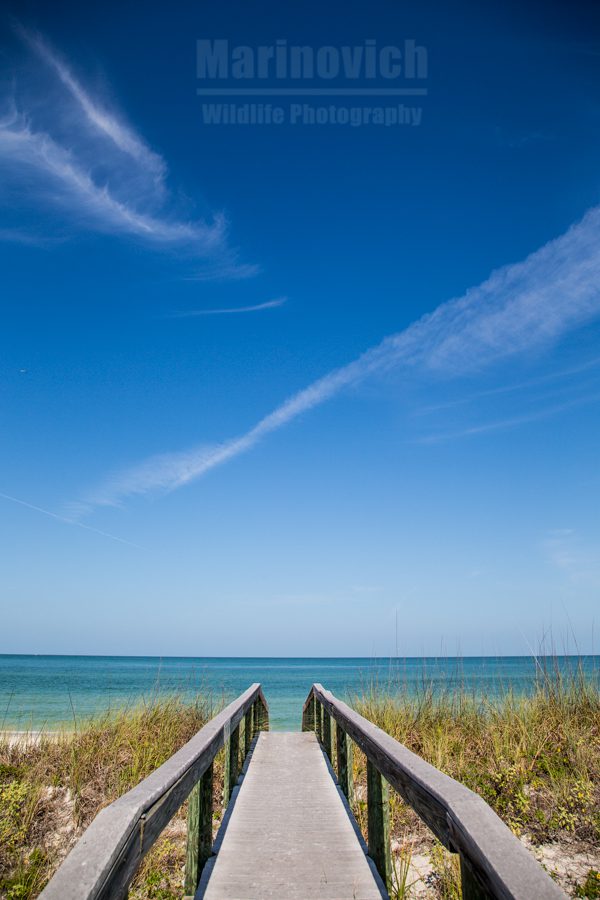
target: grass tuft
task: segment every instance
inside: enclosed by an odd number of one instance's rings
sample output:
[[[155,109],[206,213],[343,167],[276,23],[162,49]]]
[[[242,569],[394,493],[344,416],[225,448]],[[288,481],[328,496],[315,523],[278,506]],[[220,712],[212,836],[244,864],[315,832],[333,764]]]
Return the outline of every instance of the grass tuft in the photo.
[[[178,697],[167,697],[88,721],[74,732],[13,742],[0,737],[0,895],[10,900],[28,900],[38,894],[84,830],[99,811],[140,782],[187,742],[213,715],[211,701],[200,696],[190,703]],[[179,828],[178,863],[174,863],[173,843],[168,837],[155,848],[155,858],[168,859],[167,871],[172,874],[182,864],[185,829]],[[154,883],[140,887],[139,878],[132,895],[169,899],[169,885],[156,882],[156,871],[150,866],[143,869]]]
[[[425,682],[417,695],[403,685],[370,683],[351,702],[357,711],[424,759],[481,795],[516,834],[536,847],[553,842],[566,846],[565,856],[583,846],[597,856],[600,843],[600,692],[597,679],[584,676],[580,665],[567,672],[554,664],[541,668],[533,690],[527,695],[497,689],[490,698],[467,693],[458,682],[450,688]],[[396,846],[396,897],[413,896],[409,886],[416,880],[409,861],[416,845],[422,856],[425,851],[430,863],[426,881],[434,897],[449,898],[460,897],[460,874],[457,858],[443,850],[413,811],[391,790],[390,799],[392,847]],[[366,794],[366,760],[359,750],[354,753],[355,815],[365,835],[367,823]],[[593,891],[599,887],[593,869],[583,885],[565,879],[563,884],[568,890]]]
[[[518,835],[524,831],[536,842],[549,841],[560,832],[596,842],[600,840],[600,694],[597,683],[586,678],[578,670],[569,676],[557,671],[553,678],[545,672],[528,697],[507,691],[492,699],[478,698],[459,689],[449,692],[428,687],[416,696],[404,690],[371,686],[352,702],[358,712],[438,768],[480,794]]]

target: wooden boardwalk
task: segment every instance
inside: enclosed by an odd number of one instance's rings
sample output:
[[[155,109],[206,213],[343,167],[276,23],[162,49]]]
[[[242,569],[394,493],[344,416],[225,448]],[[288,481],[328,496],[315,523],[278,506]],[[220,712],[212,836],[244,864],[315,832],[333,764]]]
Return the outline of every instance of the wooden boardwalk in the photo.
[[[460,859],[461,897],[466,900],[562,900],[566,896],[481,797],[433,767],[318,684],[313,684],[302,711],[302,732],[269,732],[268,704],[257,682],[212,718],[192,739],[145,779],[98,814],[40,895],[40,900],[123,900],[145,856],[184,803],[188,799],[186,859],[183,892],[191,900],[360,900],[376,900],[397,894],[391,853],[389,793],[393,788],[412,808],[445,848]],[[366,807],[368,852],[345,798],[353,798],[353,747],[358,748],[366,760]],[[215,757],[224,749],[223,802],[226,812],[217,838],[213,845]],[[241,764],[245,764],[240,785],[236,787]]]
[[[357,834],[341,794],[331,776],[328,764],[314,733],[262,732],[259,736],[224,830],[222,840],[216,843],[217,856],[206,865],[196,898],[205,900],[318,900],[379,900],[386,895]]]

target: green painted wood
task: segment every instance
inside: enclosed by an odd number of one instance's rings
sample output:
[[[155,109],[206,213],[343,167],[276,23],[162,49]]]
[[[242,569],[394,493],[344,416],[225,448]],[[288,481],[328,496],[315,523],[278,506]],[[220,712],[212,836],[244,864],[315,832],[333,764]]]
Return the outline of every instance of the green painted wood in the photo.
[[[222,710],[176,753],[134,788],[100,811],[40,895],[40,900],[113,900],[124,896],[142,860],[207,770],[229,736],[231,728],[238,724],[258,697],[264,698],[259,684],[253,684],[243,694]]]
[[[188,806],[187,827],[187,845],[184,888],[185,895],[195,895],[203,868],[211,854],[212,842],[213,796],[213,765],[211,764],[190,794]]]
[[[238,725],[231,733],[229,744],[229,762],[227,774],[228,778],[225,784],[226,792],[227,804],[236,785],[239,775],[240,768],[239,763],[239,744],[240,730]]]
[[[187,841],[184,886],[184,895],[189,896],[195,894],[199,880],[199,823],[200,801],[200,782],[191,791],[188,800],[187,825]]]
[[[255,731],[257,732],[269,730],[269,726],[268,713],[267,709],[260,698],[256,701],[254,709],[255,721]]]
[[[227,807],[230,795],[229,786],[231,781],[230,764],[231,766],[230,738],[228,737],[224,744],[224,760],[223,783],[223,787],[222,804],[224,809]]]
[[[324,711],[323,716],[323,746],[331,763],[333,758],[332,749],[332,738],[331,717],[327,711]]]
[[[378,871],[388,890],[392,890],[392,873],[389,825],[389,785],[374,765],[367,758],[367,800],[368,822],[368,846],[369,854],[375,863]]]
[[[303,707],[302,722],[302,731],[304,732],[315,731],[315,697],[311,694]]]
[[[337,761],[337,751],[336,728],[336,722],[332,715],[330,718],[331,748],[331,759],[332,767],[336,771]]]
[[[257,700],[253,707],[254,727],[254,731],[256,735],[261,729],[261,714],[260,705]]]
[[[446,847],[464,857],[470,869],[465,878],[465,891],[472,891],[473,900],[480,900],[474,890],[483,890],[495,900],[565,900],[565,892],[544,872],[535,859],[484,801],[470,790],[433,767],[358,713],[316,682],[311,688],[308,698],[315,698],[336,721],[393,789],[397,790]]]
[[[244,756],[248,755],[253,737],[253,724],[252,707],[246,713],[244,719]]]
[[[268,708],[265,703],[264,704],[261,697],[259,700],[261,720],[261,731],[269,731],[269,717]]]
[[[344,731],[339,724],[336,723],[337,774],[339,785],[351,805],[353,801],[353,766],[352,743],[351,739]]]
[[[494,896],[486,890],[476,876],[468,860],[462,854],[460,857],[461,883],[461,893],[463,900],[489,900]]]

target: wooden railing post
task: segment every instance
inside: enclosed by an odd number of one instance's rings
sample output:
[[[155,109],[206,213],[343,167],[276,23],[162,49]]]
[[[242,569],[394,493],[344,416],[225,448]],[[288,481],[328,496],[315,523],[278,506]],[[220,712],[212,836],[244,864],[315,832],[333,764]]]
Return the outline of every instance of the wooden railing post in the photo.
[[[303,710],[302,723],[302,731],[306,732],[315,730],[315,703],[316,701],[314,695],[311,695],[306,704]]]
[[[261,697],[259,697],[254,704],[255,732],[263,730],[269,730],[269,723],[268,712],[263,702]]]
[[[332,740],[331,717],[327,711],[328,710],[323,709],[323,746],[331,763],[332,760]]]
[[[338,781],[343,793],[352,794],[352,750],[355,743],[367,760],[368,849],[389,891],[392,894],[389,807],[389,792],[392,787],[431,830],[445,848],[459,855],[461,868],[462,896],[465,900],[494,900],[511,897],[527,900],[566,900],[565,894],[482,798],[437,769],[362,716],[316,682],[311,688],[308,700],[315,700],[315,731],[323,747],[328,746],[323,716],[330,716],[335,720],[336,753]]]
[[[460,858],[461,884],[461,893],[463,900],[490,900],[491,895],[483,888],[475,877],[472,869],[466,858],[461,853]]]
[[[337,722],[336,725],[337,765],[337,772],[338,782],[349,803],[352,804],[353,800],[353,772],[352,749],[352,741]]]
[[[251,706],[245,714],[244,721],[244,756],[246,757],[250,749],[253,737],[253,707]]]
[[[389,823],[389,785],[374,765],[367,758],[367,800],[368,822],[368,850],[388,891],[392,888],[392,874]]]
[[[332,766],[335,770],[335,765],[337,765],[337,751],[336,728],[336,721],[334,717],[330,715],[330,722],[331,744],[331,756],[330,758]]]
[[[253,709],[254,717],[254,729],[255,733],[260,732],[261,728],[261,705],[259,700],[257,699],[254,705],[254,711]]]
[[[230,738],[226,747],[225,773],[224,794],[224,804],[227,805],[231,797],[233,790],[236,785],[239,774],[239,724],[231,733]]]
[[[202,867],[212,850],[213,784],[215,755],[223,749],[225,759],[224,800],[226,804],[239,772],[240,724],[257,699],[265,707],[264,718],[268,725],[268,707],[258,683],[251,686],[202,727],[181,750],[136,786],[100,812],[43,890],[40,896],[47,900],[61,900],[76,896],[82,900],[107,897],[123,900],[143,859],[185,801],[189,798],[185,880],[187,896],[194,895]]]
[[[184,892],[186,896],[194,896],[198,886],[202,870],[211,853],[212,845],[213,793],[213,763],[209,767],[191,793],[189,798],[187,820],[187,846],[185,870]]]
[[[322,722],[323,710],[322,705],[315,696],[315,731],[318,741],[321,742],[323,735]]]

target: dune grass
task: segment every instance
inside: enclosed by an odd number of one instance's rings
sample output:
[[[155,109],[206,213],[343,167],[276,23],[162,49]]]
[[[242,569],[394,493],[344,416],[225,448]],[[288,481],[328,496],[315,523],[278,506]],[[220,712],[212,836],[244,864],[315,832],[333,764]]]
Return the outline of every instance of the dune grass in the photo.
[[[201,696],[189,703],[177,697],[167,697],[87,721],[74,732],[15,743],[0,737],[0,895],[8,900],[27,900],[36,896],[98,811],[130,789],[165,761],[203,726],[214,713],[211,701]],[[130,895],[166,899],[179,895],[170,890],[163,877],[157,880],[155,860],[161,858],[160,871],[177,875],[183,861],[182,840],[169,841],[168,836],[149,857]],[[184,812],[172,830],[185,834]]]
[[[507,690],[486,698],[469,694],[458,685],[445,689],[424,682],[417,695],[398,684],[369,684],[351,701],[358,711],[425,759],[482,795],[514,832],[537,844],[568,839],[600,848],[600,694],[597,681],[587,679],[577,667],[567,675],[553,667],[541,673],[533,691],[527,697]],[[218,710],[209,698],[198,696],[194,702],[178,697],[162,698],[84,723],[73,732],[14,744],[0,737],[0,896],[9,900],[28,900],[36,896],[98,811],[138,783],[173,754]],[[431,864],[426,896],[451,899],[461,896],[457,858],[445,852],[396,793],[391,792],[392,833],[398,898],[413,896],[414,859],[425,847]],[[145,860],[130,890],[130,900],[173,900],[182,896],[186,828],[184,806]],[[359,750],[354,753],[355,813],[362,828],[366,830],[366,762]],[[600,879],[595,866],[568,887],[574,897],[600,897]],[[223,764],[221,751],[215,765],[215,827],[221,809]]]
[[[600,849],[600,693],[597,680],[585,677],[580,666],[567,673],[552,664],[541,671],[532,692],[525,696],[506,689],[490,699],[466,693],[460,686],[446,690],[425,684],[417,696],[408,692],[400,685],[368,685],[352,702],[357,711],[444,772],[480,794],[515,833],[538,845],[559,840],[579,841]],[[428,837],[427,830],[393,790],[391,794],[391,829],[396,845],[399,865],[406,881],[406,853]],[[442,852],[440,845],[432,847],[436,863],[438,896],[447,897],[459,896],[457,860]],[[359,752],[355,757],[355,777],[357,784],[356,814],[363,828],[366,824],[365,759]]]

